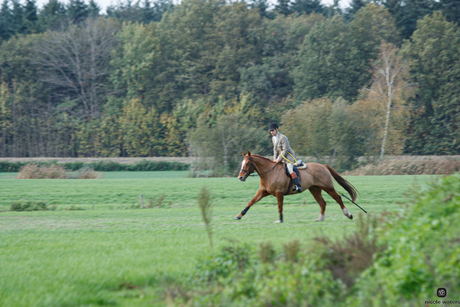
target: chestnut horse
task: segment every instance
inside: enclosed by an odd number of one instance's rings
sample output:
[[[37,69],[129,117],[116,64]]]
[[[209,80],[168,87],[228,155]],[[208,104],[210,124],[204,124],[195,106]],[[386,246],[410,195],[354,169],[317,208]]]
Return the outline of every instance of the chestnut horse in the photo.
[[[285,195],[298,194],[298,191],[292,191],[290,184],[290,178],[286,175],[283,164],[280,163],[276,164],[270,159],[257,155],[252,155],[249,151],[247,155],[243,152],[244,158],[242,162],[242,167],[238,176],[239,180],[244,182],[250,174],[256,171],[260,177],[260,183],[259,190],[243,211],[234,218],[240,220],[247,212],[251,206],[266,196],[272,195],[277,198],[279,214],[279,220],[274,223],[283,223],[283,201]],[[319,204],[321,209],[319,218],[315,221],[323,221],[326,207],[326,203],[321,194],[323,190],[331,196],[340,206],[344,215],[350,219],[354,219],[352,215],[347,209],[343,203],[341,198],[334,189],[333,178],[349,193],[354,202],[357,196],[357,191],[352,185],[329,166],[316,163],[307,163],[307,169],[303,170],[299,170],[299,179],[301,184],[302,190],[308,189]]]

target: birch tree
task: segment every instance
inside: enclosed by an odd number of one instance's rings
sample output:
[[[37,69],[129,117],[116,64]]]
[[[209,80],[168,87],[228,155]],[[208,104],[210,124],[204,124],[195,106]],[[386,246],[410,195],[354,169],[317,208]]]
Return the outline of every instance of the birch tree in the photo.
[[[390,124],[394,122],[396,130],[398,128],[396,122],[398,121],[404,121],[404,111],[408,109],[404,107],[405,99],[404,90],[409,88],[410,84],[407,82],[408,72],[408,68],[407,61],[403,59],[398,53],[399,49],[390,43],[382,42],[379,57],[373,64],[374,77],[373,78],[373,84],[370,90],[369,99],[375,99],[377,103],[383,110],[385,115],[384,120],[383,134],[380,151],[379,165],[382,163],[385,151],[390,128]],[[392,114],[395,119],[391,122]]]

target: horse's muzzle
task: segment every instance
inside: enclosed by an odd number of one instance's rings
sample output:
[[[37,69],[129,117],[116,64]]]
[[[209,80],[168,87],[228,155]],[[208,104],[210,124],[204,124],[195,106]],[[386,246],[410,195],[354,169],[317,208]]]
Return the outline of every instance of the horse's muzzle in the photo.
[[[239,179],[239,180],[243,182],[246,180],[246,177],[242,176],[237,178]]]

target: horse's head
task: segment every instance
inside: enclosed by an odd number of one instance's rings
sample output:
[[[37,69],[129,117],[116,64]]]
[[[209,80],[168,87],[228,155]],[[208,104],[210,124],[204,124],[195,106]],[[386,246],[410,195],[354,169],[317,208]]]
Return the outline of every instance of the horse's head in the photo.
[[[244,182],[251,173],[254,172],[255,168],[253,161],[253,156],[252,158],[251,154],[249,150],[247,156],[243,151],[243,156],[244,158],[242,162],[242,166],[240,171],[238,177],[239,180]]]

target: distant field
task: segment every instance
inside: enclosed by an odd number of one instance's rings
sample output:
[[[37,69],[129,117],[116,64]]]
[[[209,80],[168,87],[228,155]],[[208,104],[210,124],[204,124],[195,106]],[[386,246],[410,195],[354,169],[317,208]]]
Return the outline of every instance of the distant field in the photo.
[[[179,178],[184,172],[177,172],[177,178],[168,178],[160,174],[149,174],[156,177],[138,177],[132,173],[111,174],[113,179],[85,180],[27,180],[7,179],[1,180],[0,201],[0,210],[8,210],[11,202],[17,200],[35,200],[57,205],[57,211],[33,212],[0,212],[0,306],[161,306],[164,302],[160,288],[166,278],[175,279],[183,278],[192,272],[196,258],[209,253],[207,238],[196,203],[196,196],[201,186],[207,186],[214,198],[213,228],[217,245],[223,244],[229,238],[256,244],[261,241],[271,240],[276,246],[295,238],[312,245],[311,237],[316,233],[325,233],[336,238],[353,231],[360,210],[346,200],[346,205],[356,218],[352,222],[344,217],[339,206],[326,196],[327,206],[325,223],[312,222],[318,217],[319,207],[309,192],[294,196],[289,196],[286,200],[284,224],[272,224],[278,217],[275,197],[268,197],[253,207],[241,221],[236,221],[232,218],[241,211],[257,190],[259,178],[250,178],[245,184],[234,178]],[[398,210],[398,203],[406,203],[405,193],[413,186],[420,189],[433,180],[433,176],[377,176],[373,177],[349,177],[350,182],[361,192],[357,202],[372,214],[377,212]],[[164,194],[165,209],[128,209],[133,205],[138,205],[141,193],[147,199],[157,199]],[[86,210],[67,211],[72,206]]]

